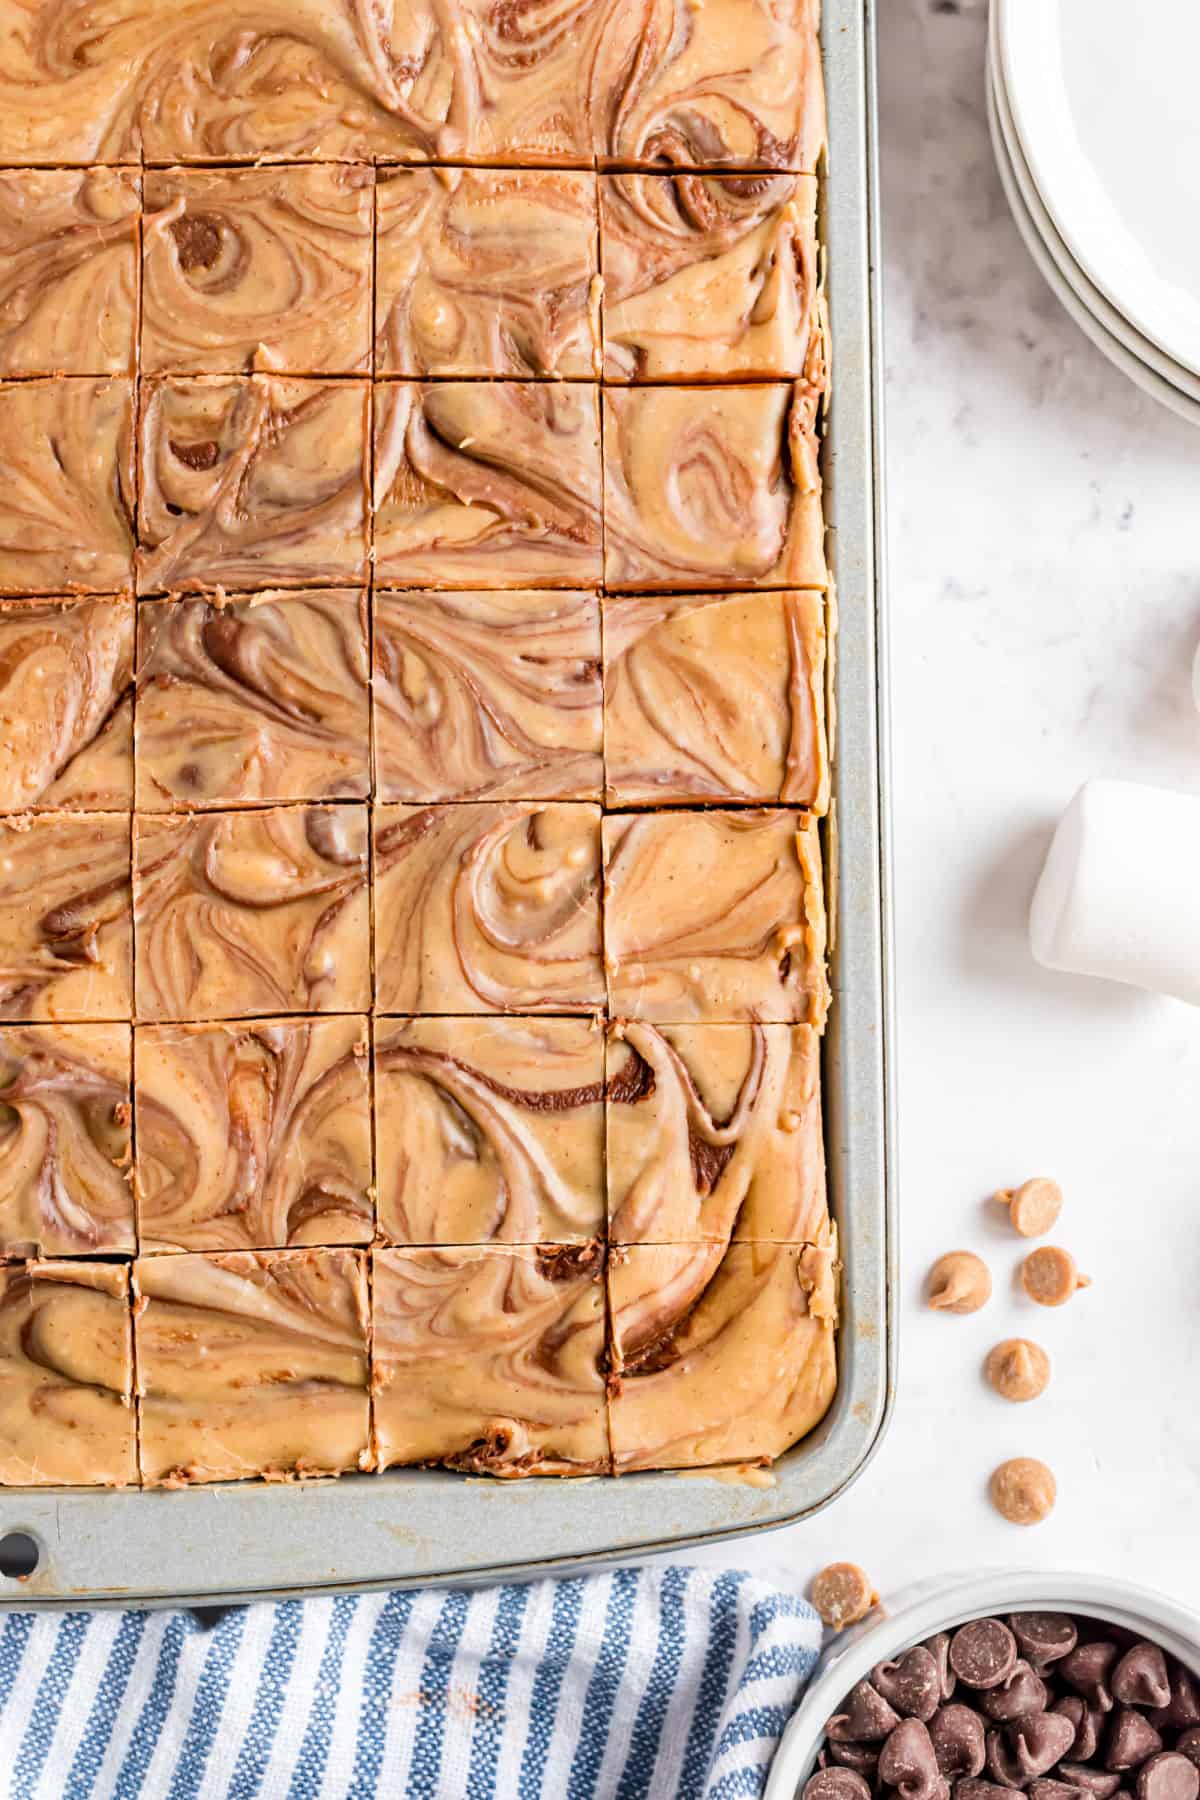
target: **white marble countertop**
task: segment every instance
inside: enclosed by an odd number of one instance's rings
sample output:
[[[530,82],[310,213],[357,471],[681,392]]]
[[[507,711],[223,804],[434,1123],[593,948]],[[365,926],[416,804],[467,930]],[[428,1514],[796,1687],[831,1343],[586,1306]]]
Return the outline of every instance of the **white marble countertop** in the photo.
[[[1190,658],[1200,631],[1200,437],[1140,394],[1087,343],[1046,288],[1016,236],[992,162],[982,102],[986,0],[884,0],[879,9],[893,679],[902,1271],[899,1396],[885,1445],[851,1493],[802,1526],[733,1545],[704,1559],[785,1571],[798,1583],[835,1556],[861,1560],[884,1592],[943,1570],[1007,1564],[1103,1570],[1164,1588],[1200,1607],[1200,1012],[1102,984],[1043,974],[1027,955],[1024,916],[1052,824],[1081,779],[1104,773],[1200,791],[1200,719],[1190,699]],[[1096,1284],[1059,1312],[1039,1309],[1012,1292],[1021,1243],[984,1204],[991,1191],[1037,1172],[1058,1177],[1067,1200],[1054,1240],[1070,1246]],[[1045,1457],[1059,1476],[1059,1506],[1043,1526],[1022,1530],[1000,1521],[985,1497],[991,1467],[1014,1453]],[[964,1245],[988,1255],[996,1281],[992,1303],[972,1318],[939,1317],[921,1308],[923,1272],[939,1252]],[[1054,1359],[1051,1389],[1029,1407],[1007,1405],[984,1388],[979,1365],[992,1342],[1017,1333],[1036,1337]],[[1134,819],[1114,854],[1137,854]]]

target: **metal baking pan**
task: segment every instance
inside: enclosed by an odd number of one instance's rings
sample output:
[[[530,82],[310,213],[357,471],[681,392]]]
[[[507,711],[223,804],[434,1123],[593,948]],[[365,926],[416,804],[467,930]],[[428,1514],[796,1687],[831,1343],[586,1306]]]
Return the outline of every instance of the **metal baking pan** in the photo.
[[[881,608],[880,329],[876,275],[874,0],[825,0],[823,34],[829,114],[829,174],[822,205],[835,369],[825,459],[831,561],[838,593],[839,637],[835,679],[837,749],[827,851],[835,932],[831,968],[835,1001],[825,1047],[825,1117],[831,1196],[844,1254],[839,1386],[832,1409],[819,1428],[776,1463],[774,1486],[653,1472],[614,1479],[502,1482],[407,1470],[292,1485],[232,1484],[180,1491],[0,1490],[0,1534],[29,1533],[40,1555],[32,1575],[0,1579],[0,1606],[212,1600],[530,1576],[693,1545],[797,1521],[829,1504],[861,1473],[883,1433],[895,1378],[895,1240],[891,1176],[889,894],[885,632]]]

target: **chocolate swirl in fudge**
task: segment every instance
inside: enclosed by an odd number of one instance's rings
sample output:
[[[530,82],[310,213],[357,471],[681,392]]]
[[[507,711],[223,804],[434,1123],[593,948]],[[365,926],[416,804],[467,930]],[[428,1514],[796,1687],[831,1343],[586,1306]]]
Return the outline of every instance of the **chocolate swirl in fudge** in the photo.
[[[137,1032],[135,1076],[139,1232],[142,1249],[236,1250],[369,1241],[373,1219],[368,1046],[365,1019],[272,1019],[256,1023],[147,1027]]]
[[[144,815],[135,819],[135,906],[137,941],[137,1017],[144,1022],[248,1016],[287,1012],[365,1011],[369,1003],[368,851],[366,806],[311,806],[188,815]]]
[[[130,839],[128,815],[49,812],[27,814],[0,822],[0,1020],[128,1020],[131,1009],[131,954]]]
[[[375,1082],[380,1172],[379,1227],[384,1236],[396,1244],[435,1244],[576,1242],[596,1238],[604,1229],[604,1043],[596,1023],[561,1019],[458,1019],[398,1021],[390,1034],[382,1023],[376,1041]]]
[[[378,797],[384,800],[431,801],[470,798],[598,798],[603,777],[599,605],[595,597],[579,593],[513,592],[456,594],[378,594],[375,598],[374,656],[375,747]]]
[[[131,597],[40,604],[27,602],[0,603],[0,812],[39,808],[99,811],[130,809],[133,785],[132,695],[135,611]]]
[[[610,1466],[604,1402],[604,1297],[602,1248],[596,1244],[541,1253],[533,1249],[378,1250],[373,1256],[375,1315],[373,1382],[378,1465],[431,1463],[504,1477],[606,1473]]]
[[[134,1247],[133,1198],[130,1179],[130,1030],[126,1024],[32,1025],[0,1031],[0,1257],[73,1256],[107,1250],[130,1252]]]
[[[0,375],[133,375],[135,362],[139,193],[133,171],[100,168],[92,170],[28,170],[0,175]]]
[[[267,592],[243,601],[214,604],[200,598],[145,602],[139,608],[138,745],[138,804],[140,811],[258,801],[295,801],[365,797],[369,789],[368,646],[365,598],[357,591],[334,590],[307,593]]]

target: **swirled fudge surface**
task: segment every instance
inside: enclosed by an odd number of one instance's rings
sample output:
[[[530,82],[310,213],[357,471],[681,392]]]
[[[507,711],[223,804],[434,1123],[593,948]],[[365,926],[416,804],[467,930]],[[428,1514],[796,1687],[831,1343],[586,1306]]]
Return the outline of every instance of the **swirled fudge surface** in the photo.
[[[492,1477],[602,1475],[772,1459],[813,1426],[834,1392],[837,1243],[826,1205],[819,1060],[828,996],[821,818],[830,810],[832,634],[820,459],[829,342],[817,224],[825,119],[814,0],[250,0],[0,0],[0,1485],[162,1485],[308,1477],[433,1464]]]

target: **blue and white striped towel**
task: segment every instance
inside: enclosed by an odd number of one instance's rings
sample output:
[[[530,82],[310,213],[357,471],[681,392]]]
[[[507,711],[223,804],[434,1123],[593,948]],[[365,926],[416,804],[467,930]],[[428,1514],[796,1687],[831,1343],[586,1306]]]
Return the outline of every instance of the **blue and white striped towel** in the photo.
[[[779,1735],[815,1662],[821,1627],[807,1602],[744,1573],[671,1566],[465,1592],[425,1591],[234,1607],[207,1622],[189,1611],[0,1613],[0,1793],[8,1800],[188,1800],[194,1796],[239,1800],[376,1800],[735,1800],[760,1794]]]

